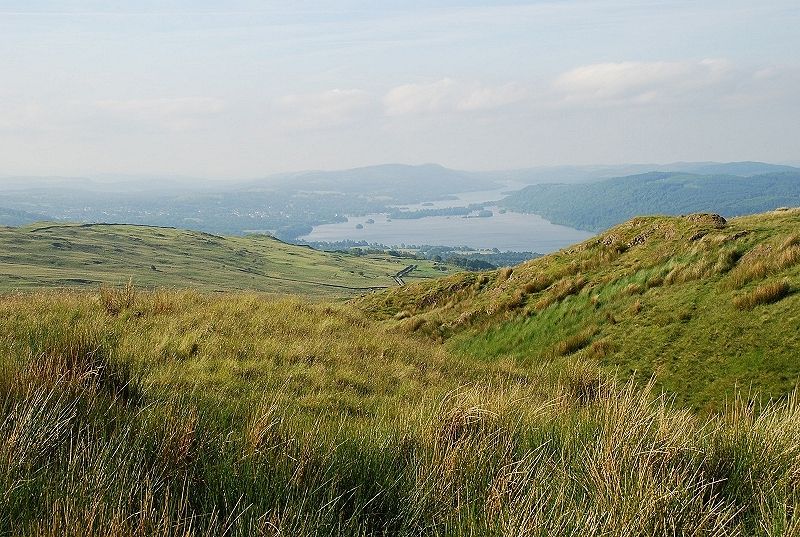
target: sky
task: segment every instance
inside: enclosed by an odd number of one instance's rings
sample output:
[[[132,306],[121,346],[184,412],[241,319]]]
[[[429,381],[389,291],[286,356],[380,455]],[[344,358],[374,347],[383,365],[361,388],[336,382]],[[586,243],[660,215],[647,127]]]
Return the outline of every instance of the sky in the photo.
[[[795,0],[737,0],[647,1],[643,0],[457,1],[391,1],[115,0],[0,0],[0,175],[172,174],[219,178],[245,178],[292,170],[345,168],[390,162],[414,164],[433,162],[460,169],[483,170],[555,165],[748,160],[800,163],[800,4]]]

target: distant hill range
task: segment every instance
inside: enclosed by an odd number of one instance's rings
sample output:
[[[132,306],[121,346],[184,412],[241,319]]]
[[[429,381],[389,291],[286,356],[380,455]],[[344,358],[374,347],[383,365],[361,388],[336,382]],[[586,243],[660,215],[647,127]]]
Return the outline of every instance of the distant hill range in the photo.
[[[770,210],[781,205],[797,205],[797,168],[757,162],[693,163],[542,167],[501,171],[474,172],[454,170],[435,164],[414,165],[388,164],[333,171],[309,171],[279,174],[251,180],[225,181],[170,176],[26,177],[0,177],[0,212],[0,225],[21,225],[43,220],[128,223],[185,228],[213,233],[239,235],[253,231],[267,231],[282,239],[294,240],[309,233],[314,225],[346,221],[346,217],[395,211],[396,206],[450,198],[462,192],[494,191],[478,202],[496,201],[500,188],[524,188],[502,203],[509,209],[540,214],[555,222],[590,230],[600,230],[638,214],[713,211],[728,216]]]
[[[495,180],[504,179],[526,184],[561,183],[583,183],[618,177],[642,174],[655,171],[710,175],[723,175],[748,176],[771,173],[794,171],[800,171],[800,168],[789,166],[750,161],[724,163],[714,162],[680,162],[665,164],[635,164],[580,166],[552,166],[502,171],[485,172],[484,175]]]
[[[52,219],[44,215],[25,211],[0,207],[0,225],[7,226],[19,226],[38,221],[50,220]]]
[[[513,211],[538,214],[553,222],[590,231],[601,231],[637,215],[658,214],[675,215],[706,211],[719,213],[727,217],[763,212],[786,206],[800,206],[800,169],[782,166],[779,172],[748,175],[751,171],[761,172],[766,165],[755,163],[692,165],[693,169],[714,171],[708,175],[673,171],[653,172],[579,184],[544,184],[528,186],[502,200],[501,205]],[[716,170],[728,170],[724,175]]]
[[[450,169],[437,164],[412,165],[394,164],[380,165],[333,171],[306,171],[274,175],[248,183],[251,188],[275,188],[322,192],[333,192],[387,199],[401,203],[412,203],[445,197],[460,192],[481,190],[500,187],[491,176]]]

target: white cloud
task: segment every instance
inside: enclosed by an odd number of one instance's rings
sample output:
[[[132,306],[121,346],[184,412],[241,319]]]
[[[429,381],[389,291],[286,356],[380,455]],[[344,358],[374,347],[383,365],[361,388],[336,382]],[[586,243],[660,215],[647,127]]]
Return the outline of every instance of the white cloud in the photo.
[[[116,120],[127,122],[152,124],[172,130],[180,130],[192,128],[201,118],[217,114],[224,111],[226,107],[225,102],[219,99],[208,97],[179,97],[175,98],[158,98],[115,100],[99,100],[94,103],[95,109],[104,115]]]
[[[435,82],[424,84],[406,84],[393,88],[385,95],[384,99],[387,115],[398,115],[435,112],[443,109],[447,102],[451,100],[456,87],[455,80],[445,78]]]
[[[706,59],[699,61],[598,63],[579,67],[566,72],[557,77],[552,85],[553,93],[562,105],[600,105],[645,104],[680,98],[713,88],[717,88],[733,81],[737,74],[731,63],[725,60]]]
[[[485,86],[475,83],[464,83],[448,78],[429,83],[405,84],[394,88],[387,92],[383,100],[386,113],[391,116],[432,113],[452,111],[475,111],[496,109],[521,100],[525,97],[525,91],[519,86],[513,83],[497,86]]]
[[[510,83],[505,85],[490,87],[476,86],[472,88],[462,97],[458,103],[458,108],[462,110],[489,110],[499,108],[524,100],[527,96],[527,91],[516,83]]]
[[[284,124],[295,128],[306,129],[326,128],[343,125],[364,117],[374,106],[374,99],[369,93],[356,89],[333,89],[318,93],[286,95],[276,102],[278,111],[284,115]]]

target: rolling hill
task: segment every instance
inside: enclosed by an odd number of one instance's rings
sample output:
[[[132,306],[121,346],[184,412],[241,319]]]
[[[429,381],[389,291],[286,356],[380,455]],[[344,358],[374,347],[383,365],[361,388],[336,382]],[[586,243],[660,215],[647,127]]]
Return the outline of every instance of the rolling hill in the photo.
[[[51,287],[96,287],[101,284],[118,285],[133,279],[136,285],[144,287],[190,288],[208,291],[225,291],[242,290],[336,297],[354,296],[375,289],[398,285],[392,276],[410,264],[410,260],[384,255],[359,256],[343,253],[328,253],[285,243],[263,234],[240,237],[223,237],[199,232],[147,226],[98,224],[56,224],[40,223],[18,228],[0,228],[0,292]],[[427,261],[415,261],[416,269],[403,278],[410,282],[447,273],[447,266]]]
[[[313,296],[279,297],[262,293],[116,288],[0,293],[0,534],[49,536],[324,535],[486,535],[507,536],[797,535],[800,504],[800,406],[797,393],[800,310],[800,208],[728,220],[711,214],[635,218],[579,245],[511,268],[481,273],[461,273],[366,295],[347,302],[318,301],[319,287],[300,288]],[[57,227],[4,230],[4,248],[34,277],[43,266],[69,274],[104,260],[108,275],[144,270],[160,255],[153,278],[210,288],[270,284],[265,274],[332,275],[346,262],[389,263],[336,256],[290,247],[263,237],[227,239],[185,231],[124,226]]]
[[[507,360],[537,368],[543,364],[596,363],[625,377],[655,378],[657,385],[696,409],[719,409],[737,387],[753,390],[764,397],[782,397],[794,388],[800,377],[800,208],[726,220],[716,215],[692,215],[684,217],[638,217],[581,244],[515,267],[488,273],[457,274],[446,278],[366,297],[360,303],[367,310],[387,317],[399,328],[445,342],[452,351],[477,360]]]
[[[515,211],[539,214],[556,223],[591,231],[599,231],[639,215],[656,214],[678,215],[704,211],[711,211],[727,217],[758,213],[786,206],[800,206],[800,170],[748,176],[730,175],[699,175],[680,172],[653,172],[583,184],[546,184],[530,186],[512,194],[500,202],[502,206]],[[736,167],[716,165],[717,169],[745,171]],[[697,169],[713,169],[711,165]]]

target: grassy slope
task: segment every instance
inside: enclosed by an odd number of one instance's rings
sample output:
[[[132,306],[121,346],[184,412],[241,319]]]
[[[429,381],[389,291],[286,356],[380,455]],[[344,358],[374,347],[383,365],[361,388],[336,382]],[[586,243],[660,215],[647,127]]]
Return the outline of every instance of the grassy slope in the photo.
[[[502,536],[799,535],[795,513],[800,506],[796,477],[800,471],[800,407],[795,399],[756,414],[746,401],[708,420],[674,408],[644,390],[603,381],[591,367],[524,366],[505,359],[482,361],[463,357],[429,341],[399,332],[347,304],[318,304],[246,294],[215,295],[172,291],[130,294],[123,290],[102,293],[54,292],[0,296],[0,535],[148,536],[233,535],[491,535]]]
[[[799,535],[800,406],[794,396],[766,410],[739,400],[720,415],[698,416],[655,398],[649,390],[608,382],[595,364],[663,355],[659,345],[672,339],[677,361],[700,361],[694,372],[720,366],[715,360],[732,352],[727,343],[765,349],[765,363],[791,366],[796,340],[800,210],[735,220],[723,228],[712,218],[635,220],[585,244],[514,268],[482,274],[464,274],[372,295],[350,304],[320,303],[242,293],[211,294],[192,291],[51,291],[0,296],[0,535],[489,535],[504,536]],[[771,295],[754,291],[786,278],[791,283]],[[765,296],[780,300],[759,306],[740,298]]]
[[[0,291],[54,287],[91,287],[100,284],[120,284],[132,277],[137,285],[148,287],[194,288],[205,290],[246,290],[328,296],[354,296],[372,287],[387,287],[396,285],[391,275],[408,265],[408,260],[378,255],[359,257],[345,254],[320,252],[288,244],[265,236],[222,237],[177,229],[122,225],[57,225],[37,224],[19,228],[0,228]],[[443,275],[431,262],[417,261],[419,269],[409,276],[408,282]]]
[[[763,396],[778,397],[790,392],[800,377],[800,209],[736,218],[721,227],[710,217],[640,217],[570,249],[508,269],[482,274],[461,274],[364,298],[361,306],[390,318],[397,328],[446,341],[450,350],[482,360],[511,359],[518,364],[595,362],[626,375],[635,373],[644,379],[654,376],[659,386],[696,408],[720,408],[735,387],[752,388]],[[748,305],[741,302],[780,286],[772,303]]]

